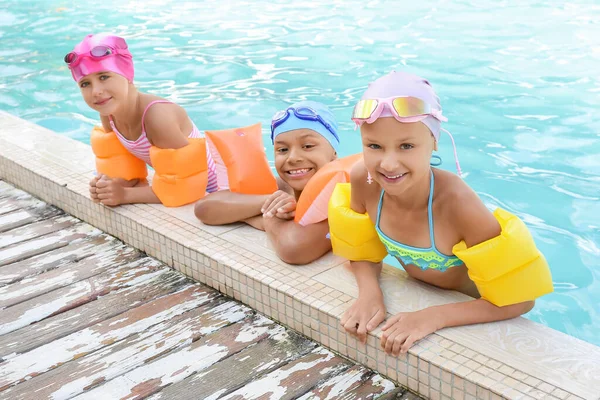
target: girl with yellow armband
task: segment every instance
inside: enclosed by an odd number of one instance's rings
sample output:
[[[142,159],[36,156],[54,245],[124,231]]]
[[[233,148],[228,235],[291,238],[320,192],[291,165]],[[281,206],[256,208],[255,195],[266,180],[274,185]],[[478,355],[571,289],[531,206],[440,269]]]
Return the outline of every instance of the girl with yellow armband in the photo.
[[[168,206],[177,206],[193,202],[216,189],[216,177],[214,163],[202,136],[183,108],[159,97],[139,92],[133,83],[134,71],[132,56],[124,39],[110,34],[90,34],[85,37],[64,59],[80,89],[86,103],[100,114],[102,128],[95,128],[92,133],[91,143],[96,156],[98,175],[90,181],[90,195],[94,201],[110,206],[131,203],[162,203]],[[146,164],[153,167],[156,171],[151,188],[146,180]]]
[[[338,185],[330,201],[329,222],[334,253],[351,260],[351,269],[357,280],[359,291],[358,299],[343,315],[341,322],[346,331],[362,340],[386,318],[386,311],[378,279],[382,266],[381,261],[386,254],[394,255],[411,277],[441,288],[459,291],[473,297],[472,301],[431,307],[414,312],[396,314],[384,324],[381,345],[388,354],[404,353],[418,340],[444,327],[490,322],[517,317],[532,309],[535,298],[552,291],[551,276],[545,259],[537,249],[529,232],[521,220],[504,210],[489,211],[473,190],[457,175],[432,167],[432,152],[437,149],[443,118],[439,100],[428,80],[407,73],[393,72],[371,83],[354,109],[352,118],[361,128],[364,161],[355,165],[351,173],[350,187]]]

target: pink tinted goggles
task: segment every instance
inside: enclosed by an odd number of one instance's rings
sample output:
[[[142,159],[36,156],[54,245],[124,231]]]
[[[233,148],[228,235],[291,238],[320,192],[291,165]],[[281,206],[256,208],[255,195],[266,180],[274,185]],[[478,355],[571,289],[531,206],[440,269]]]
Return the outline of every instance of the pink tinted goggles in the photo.
[[[352,115],[352,120],[359,125],[365,122],[372,123],[380,117],[386,108],[390,111],[390,116],[393,116],[401,122],[417,122],[425,118],[430,115],[443,122],[447,121],[440,111],[435,109],[428,103],[418,98],[410,96],[393,97],[376,99],[363,99],[358,102],[354,108]]]

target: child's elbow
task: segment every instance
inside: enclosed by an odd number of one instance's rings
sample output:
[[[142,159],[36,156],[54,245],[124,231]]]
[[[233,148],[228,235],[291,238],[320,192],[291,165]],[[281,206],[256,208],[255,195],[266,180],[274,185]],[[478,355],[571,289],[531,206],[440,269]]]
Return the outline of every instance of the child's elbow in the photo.
[[[521,303],[522,307],[522,309],[520,315],[526,314],[527,313],[533,309],[535,305],[535,300],[530,300],[532,301],[528,301]]]
[[[196,217],[203,223],[207,225],[216,225],[219,223],[215,219],[214,207],[211,203],[210,199],[204,198],[196,202],[194,208],[194,213]]]
[[[315,260],[305,251],[304,252],[299,249],[289,246],[283,246],[283,248],[277,249],[277,254],[280,259],[284,262],[288,264],[295,265],[305,265]]]

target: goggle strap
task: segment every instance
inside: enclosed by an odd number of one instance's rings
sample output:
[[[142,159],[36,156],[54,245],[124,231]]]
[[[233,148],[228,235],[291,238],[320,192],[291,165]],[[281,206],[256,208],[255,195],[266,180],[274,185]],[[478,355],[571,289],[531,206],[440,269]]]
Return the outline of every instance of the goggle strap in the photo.
[[[447,130],[443,128],[441,128],[441,130],[448,134],[452,142],[455,160],[456,165],[457,169],[457,174],[458,172],[459,177],[462,177],[462,173],[458,159],[456,147],[454,139],[451,133]]]

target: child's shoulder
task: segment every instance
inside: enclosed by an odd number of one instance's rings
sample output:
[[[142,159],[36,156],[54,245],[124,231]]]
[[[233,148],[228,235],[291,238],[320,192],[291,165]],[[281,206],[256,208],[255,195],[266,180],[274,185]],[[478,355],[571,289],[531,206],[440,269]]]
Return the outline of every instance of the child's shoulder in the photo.
[[[187,113],[184,108],[177,104],[160,97],[149,94],[141,94],[140,105],[145,114],[143,116],[145,126],[155,126],[159,128],[163,128],[167,125],[177,124],[181,126],[186,125],[189,119]],[[160,103],[151,104],[154,102],[158,102]]]
[[[499,234],[497,221],[474,190],[461,178],[451,172],[435,169],[435,194],[434,199],[443,218],[447,218],[461,233],[469,245],[483,241],[496,236]]]
[[[442,209],[451,213],[455,213],[466,207],[472,206],[480,203],[483,204],[481,200],[475,192],[462,178],[450,172],[438,169],[434,169],[435,187],[435,193],[434,198],[438,204],[442,206]]]

